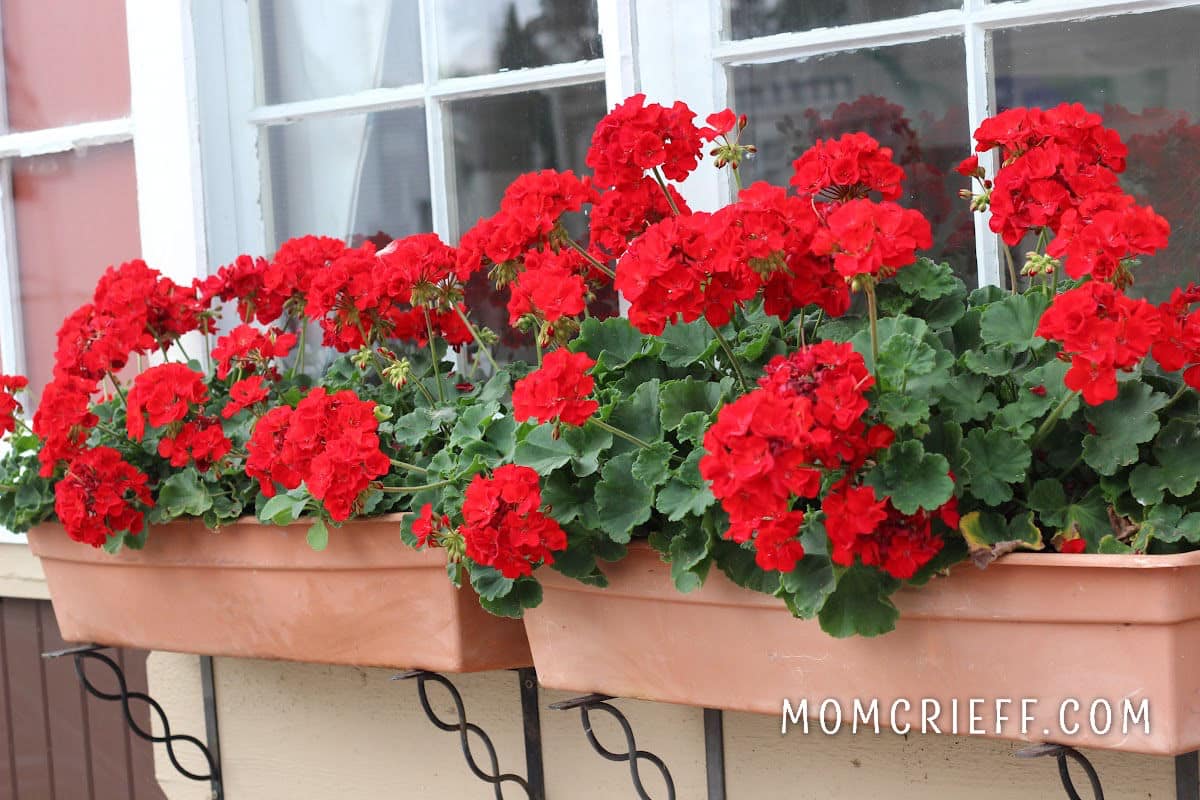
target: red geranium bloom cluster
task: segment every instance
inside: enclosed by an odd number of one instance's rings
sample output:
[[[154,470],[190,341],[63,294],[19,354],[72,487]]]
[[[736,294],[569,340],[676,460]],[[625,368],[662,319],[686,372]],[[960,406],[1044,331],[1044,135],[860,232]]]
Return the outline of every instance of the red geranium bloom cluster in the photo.
[[[1096,405],[1115,398],[1117,393],[1116,371],[1132,369],[1148,354],[1163,328],[1163,322],[1157,309],[1145,300],[1133,299],[1111,284],[1093,280],[1057,296],[1041,318],[1037,330],[1039,336],[1059,342],[1063,349],[1063,357],[1071,359],[1071,368],[1063,379],[1067,387],[1082,394],[1087,404]]]
[[[630,241],[638,236],[650,226],[674,214],[667,196],[655,180],[646,175],[636,182],[604,192],[594,204],[589,215],[589,247],[594,256],[603,262],[619,258],[626,250]],[[668,185],[667,191],[682,215],[691,213],[685,201],[673,186]]]
[[[218,419],[210,417],[201,417],[193,421],[185,422],[174,435],[163,436],[158,447],[158,454],[169,461],[173,467],[184,467],[190,462],[194,463],[199,471],[205,472],[227,455],[232,450],[232,442],[225,436]]]
[[[654,103],[647,104],[645,94],[636,94],[618,105],[601,120],[596,127],[585,162],[592,169],[595,185],[603,187],[624,187],[640,182],[648,170],[660,168],[667,179],[682,181],[697,167],[702,144],[716,137],[717,131],[699,128],[694,124],[695,114],[685,103],[678,101],[670,108]]]
[[[260,375],[254,375],[235,382],[230,386],[229,401],[222,410],[222,417],[228,419],[244,409],[264,401],[268,396],[269,392],[266,383],[266,379]]]
[[[832,544],[831,559],[837,564],[850,567],[857,559],[865,565],[878,567],[897,579],[909,579],[943,549],[944,540],[933,531],[932,521],[935,517],[950,530],[958,528],[957,500],[953,497],[933,515],[922,511],[909,515],[903,514],[894,508],[887,498],[878,499],[873,489],[867,486],[852,486],[842,481],[823,499],[822,508],[825,518],[825,528]]]
[[[513,578],[530,575],[533,565],[554,563],[553,553],[567,548],[567,537],[559,524],[540,510],[541,498],[537,472],[526,466],[505,465],[496,469],[490,478],[477,474],[465,491],[463,509],[464,523],[461,530],[465,541],[467,555],[477,563],[497,569],[506,577]]]
[[[1017,245],[1027,233],[1045,227],[1057,236],[1047,252],[1055,257],[1067,255],[1066,270],[1076,280],[1088,274],[1105,280],[1118,273],[1121,261],[1132,256],[1150,254],[1165,246],[1170,225],[1150,208],[1139,206],[1119,188],[1117,175],[1125,170],[1127,149],[1116,132],[1103,126],[1100,115],[1087,112],[1081,104],[1063,104],[1049,110],[1014,108],[984,121],[975,134],[978,152],[1000,147],[1002,163],[990,192],[990,227],[1010,245]],[[1118,282],[1128,282],[1128,276],[1121,276]]]
[[[862,274],[887,278],[899,268],[916,261],[916,250],[931,247],[932,231],[929,223],[919,211],[905,208],[890,202],[877,203],[863,199],[853,199],[837,207],[828,215],[825,226],[818,230],[813,242],[813,249],[817,254],[833,254],[836,271],[848,279]]]
[[[387,335],[392,338],[414,341],[421,347],[427,343],[429,327],[452,347],[459,348],[471,341],[472,337],[458,313],[467,311],[460,301],[451,306],[447,298],[462,292],[456,275],[457,252],[434,233],[409,236],[392,242],[378,253],[383,269],[378,279],[387,283],[387,292],[397,303],[410,308],[394,310],[390,318],[391,327]]]
[[[431,503],[425,503],[418,516],[413,522],[412,531],[419,547],[436,546],[436,534],[453,528],[448,515],[435,516]]]
[[[794,172],[790,183],[801,196],[820,196],[837,201],[867,197],[871,191],[879,193],[883,200],[897,200],[901,195],[901,184],[905,177],[904,169],[893,162],[893,152],[867,133],[846,133],[836,140],[819,140],[792,163]]]
[[[151,427],[160,427],[184,420],[194,406],[203,406],[209,397],[203,374],[185,365],[176,363],[166,363],[147,369],[136,377],[127,397],[127,415],[126,426],[129,436],[136,441],[141,441],[145,435],[147,415]]]
[[[841,316],[850,305],[850,294],[846,281],[834,268],[829,258],[817,256],[811,249],[820,221],[809,199],[788,195],[785,189],[763,182],[756,182],[741,191],[736,202],[719,212],[733,219],[732,226],[739,237],[737,259],[748,263],[765,280],[764,299],[766,312],[787,320],[796,309],[815,303],[831,316]]]
[[[16,426],[16,414],[23,410],[23,406],[15,397],[15,393],[28,387],[28,380],[22,376],[14,376],[0,375],[0,435],[12,432]]]
[[[500,203],[500,213],[510,227],[506,234],[523,242],[521,249],[527,249],[543,242],[557,226],[562,213],[580,211],[585,203],[596,201],[597,193],[588,180],[577,176],[570,170],[562,172],[548,169],[521,175],[508,186]]]
[[[132,354],[143,354],[164,348],[190,331],[210,329],[206,300],[197,297],[194,289],[180,286],[138,260],[109,268],[98,283],[91,303],[82,306],[66,319],[59,331],[53,381],[45,388],[32,428],[44,442],[39,454],[42,476],[51,477],[60,463],[79,454],[98,418],[90,411],[91,397],[100,390],[100,381],[124,368]]]
[[[258,480],[263,494],[268,497],[275,496],[277,483],[290,491],[303,482],[312,496],[322,501],[331,518],[340,521],[347,519],[356,509],[371,480],[387,472],[390,465],[387,457],[380,449],[373,402],[360,400],[352,391],[344,390],[330,395],[319,386],[298,403],[295,409],[285,406],[272,409],[259,420],[247,445],[246,473]]]
[[[272,365],[273,359],[286,357],[297,342],[297,336],[272,327],[264,331],[247,324],[242,324],[218,339],[211,355],[217,364],[216,375],[221,380],[225,380],[234,369],[247,373],[260,372],[264,375],[277,379],[277,372]]]
[[[684,322],[691,322],[703,316],[713,325],[720,326],[729,322],[735,305],[753,298],[762,282],[746,261],[737,258],[737,234],[730,227],[731,215],[698,212],[691,215],[667,218],[651,226],[631,244],[619,263],[614,286],[630,304],[629,321],[644,333],[661,334],[666,324],[679,318]]]
[[[302,311],[309,282],[313,275],[323,270],[347,250],[344,242],[330,237],[302,236],[284,242],[270,261],[243,255],[232,264],[220,269],[218,273],[200,284],[203,296],[237,301],[239,314],[245,323],[255,319],[264,324],[274,323],[287,311],[297,315]]]
[[[136,535],[143,530],[143,514],[137,505],[150,506],[152,502],[146,476],[123,460],[119,452],[109,447],[99,447],[79,452],[72,460],[64,476],[55,486],[55,513],[72,539],[98,547],[104,545],[110,536],[125,532]]]
[[[532,250],[525,254],[524,268],[512,284],[508,308],[510,325],[515,326],[528,314],[551,325],[561,319],[581,315],[586,307],[587,286],[580,272],[586,267],[579,253],[565,249],[557,253],[547,249],[542,251]]]
[[[870,454],[890,444],[894,437],[885,425],[869,429],[863,419],[869,405],[865,395],[874,383],[861,357],[847,344],[824,342],[772,360],[757,389],[723,408],[704,438],[705,453],[698,467],[731,519],[726,537],[738,542],[754,541],[760,567],[790,571],[804,552],[798,538],[804,515],[791,507],[795,498],[815,498],[821,489],[822,470],[857,469]]]
[[[1187,288],[1174,290],[1170,299],[1158,307],[1163,328],[1152,346],[1151,355],[1165,371],[1174,372],[1183,369],[1184,383],[1200,391],[1200,308],[1194,308],[1200,301],[1200,286],[1189,284]]]
[[[568,425],[580,426],[586,423],[599,407],[598,402],[589,398],[594,386],[594,378],[587,372],[596,364],[585,352],[574,353],[560,349],[547,354],[539,368],[515,384],[512,396],[514,415],[519,422],[534,418],[541,424],[557,419]]]

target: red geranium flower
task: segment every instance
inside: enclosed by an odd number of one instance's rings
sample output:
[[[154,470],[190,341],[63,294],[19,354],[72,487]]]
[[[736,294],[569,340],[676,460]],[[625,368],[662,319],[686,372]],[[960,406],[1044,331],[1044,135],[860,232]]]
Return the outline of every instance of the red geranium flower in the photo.
[[[174,436],[164,436],[160,441],[157,454],[168,459],[172,467],[184,467],[191,461],[200,472],[205,472],[227,455],[232,450],[232,443],[225,435],[218,420],[214,418],[201,418],[197,420],[184,423]]]
[[[568,425],[582,426],[599,408],[598,402],[589,398],[594,386],[594,378],[586,373],[596,364],[585,352],[573,353],[559,348],[545,356],[541,367],[515,384],[512,397],[514,416],[519,421],[534,419],[541,423],[559,420]]]
[[[193,406],[202,406],[208,399],[208,393],[203,374],[185,365],[174,363],[167,363],[149,368],[136,377],[127,397],[127,432],[132,439],[140,441],[144,438],[147,416],[152,427],[159,427],[181,421],[186,417]]]
[[[655,103],[646,103],[645,94],[636,94],[618,105],[601,120],[596,127],[585,162],[593,171],[595,185],[603,187],[621,187],[638,183],[648,171],[660,166],[667,179],[682,181],[697,167],[702,143],[715,137],[715,131],[698,129],[694,122],[695,113],[679,100],[670,109]]]
[[[265,378],[259,375],[255,375],[235,382],[230,388],[229,401],[222,410],[221,416],[227,420],[242,410],[264,401],[269,394]]]
[[[12,432],[16,426],[15,414],[23,410],[23,405],[15,398],[15,393],[28,387],[28,379],[22,376],[14,376],[0,375],[0,435]]]
[[[467,555],[477,563],[497,569],[506,577],[515,578],[531,574],[534,565],[554,562],[553,554],[566,548],[568,539],[559,524],[540,510],[541,496],[537,473],[527,466],[506,465],[496,469],[491,478],[477,474],[465,491],[463,510],[464,524],[462,528]]]
[[[877,203],[862,199],[849,201],[833,210],[827,218],[827,227],[818,230],[813,241],[813,251],[821,255],[833,254],[836,270],[847,279],[860,275],[888,277],[898,269],[916,261],[916,251],[932,246],[932,231],[929,223],[919,211],[905,208],[890,202]]]
[[[793,163],[794,174],[789,183],[803,196],[818,195],[836,201],[867,197],[870,192],[875,191],[885,200],[897,200],[902,193],[901,184],[905,176],[904,169],[894,163],[892,149],[880,146],[878,141],[866,133],[848,133],[835,140],[819,140]]]
[[[64,476],[55,486],[55,513],[72,539],[98,547],[104,545],[110,536],[121,533],[139,534],[143,528],[143,514],[137,505],[152,506],[152,500],[145,475],[123,460],[120,452],[108,447],[98,447],[78,452],[70,462]]]

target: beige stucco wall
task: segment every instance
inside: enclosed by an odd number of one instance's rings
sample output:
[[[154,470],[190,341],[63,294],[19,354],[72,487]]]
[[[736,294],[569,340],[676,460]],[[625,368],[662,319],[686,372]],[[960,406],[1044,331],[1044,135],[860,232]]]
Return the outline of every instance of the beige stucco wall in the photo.
[[[340,799],[487,800],[493,794],[468,773],[455,734],[436,730],[419,710],[414,684],[393,682],[389,671],[218,658],[215,671],[227,800],[323,800]],[[729,800],[825,800],[879,798],[889,800],[1025,800],[1062,797],[1053,760],[1017,761],[1010,743],[951,737],[779,734],[779,719],[755,715],[725,714]],[[548,711],[544,706],[569,695],[542,691],[541,704],[548,800],[610,800],[632,797],[626,766],[601,760],[586,744],[577,713]],[[632,721],[639,745],[662,756],[673,771],[680,800],[705,798],[702,717],[698,709],[624,700],[617,702]],[[518,688],[515,673],[499,672],[454,678],[464,696],[469,718],[487,730],[497,745],[502,769],[524,773]],[[155,652],[148,663],[151,692],[169,712],[173,729],[203,735],[204,725],[197,657]],[[1101,774],[1108,798],[1173,798],[1173,766],[1170,759],[1110,753],[1089,753]],[[157,752],[159,780],[171,800],[206,799],[207,788],[174,775],[160,747]],[[604,715],[595,714],[597,736],[615,750],[621,742],[619,731]],[[448,698],[433,694],[443,716],[451,718]],[[654,798],[664,794],[652,776],[647,785]]]

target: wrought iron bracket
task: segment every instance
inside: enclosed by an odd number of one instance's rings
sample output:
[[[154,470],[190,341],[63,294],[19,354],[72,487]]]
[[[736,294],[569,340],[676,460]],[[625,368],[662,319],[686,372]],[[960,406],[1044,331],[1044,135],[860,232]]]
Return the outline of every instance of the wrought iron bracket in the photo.
[[[532,668],[517,669],[521,701],[526,763],[526,777],[511,773],[500,773],[496,749],[487,733],[477,725],[467,721],[464,701],[456,686],[443,674],[422,670],[413,670],[396,675],[392,680],[416,680],[419,702],[429,721],[439,730],[457,733],[467,765],[474,776],[492,787],[496,800],[505,800],[504,789],[506,784],[517,786],[528,800],[545,800],[545,792],[537,682],[536,674]],[[430,682],[440,685],[448,692],[455,707],[455,720],[445,721],[436,714],[431,705],[428,694],[428,686]],[[471,750],[470,738],[472,734],[482,743],[486,756],[486,769],[479,764]]]
[[[1019,750],[1014,755],[1019,758],[1054,757],[1057,761],[1060,780],[1069,800],[1083,800],[1075,786],[1069,769],[1068,760],[1075,761],[1084,771],[1090,785],[1093,800],[1104,800],[1103,789],[1097,772],[1089,760],[1081,753],[1073,748],[1057,744],[1043,743]]]
[[[84,689],[93,696],[105,701],[120,702],[128,728],[141,739],[154,743],[164,744],[170,762],[178,773],[193,781],[208,781],[211,786],[213,800],[223,800],[223,788],[214,709],[210,708],[213,693],[211,659],[202,664],[202,683],[204,683],[208,743],[193,736],[172,733],[168,718],[160,704],[147,694],[129,690],[126,678],[120,665],[114,659],[102,652],[106,645],[86,644],[41,654],[43,658],[48,660],[71,656],[73,660],[76,673]],[[176,744],[181,742],[193,745],[204,758],[208,769],[207,773],[194,772],[181,765],[175,751]],[[142,701],[158,716],[163,733],[161,737],[142,728],[131,713],[131,701]],[[97,662],[107,667],[116,679],[118,691],[113,693],[102,690],[93,683],[86,671],[85,662]]]
[[[552,710],[567,711],[575,709],[580,710],[582,726],[589,743],[596,752],[607,760],[615,762],[628,762],[633,789],[640,800],[654,800],[646,790],[640,775],[639,762],[648,762],[657,768],[666,786],[666,800],[676,800],[676,790],[671,773],[661,758],[650,752],[638,749],[631,725],[623,713],[610,703],[612,697],[600,694],[590,694],[549,705]],[[612,717],[622,729],[625,739],[625,752],[617,752],[607,749],[597,738],[593,730],[590,715],[594,711],[603,711]]]

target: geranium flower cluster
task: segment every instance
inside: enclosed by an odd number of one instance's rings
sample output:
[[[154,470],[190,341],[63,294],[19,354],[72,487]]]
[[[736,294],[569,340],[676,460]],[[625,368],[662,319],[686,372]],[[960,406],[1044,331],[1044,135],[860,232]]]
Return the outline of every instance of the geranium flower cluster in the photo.
[[[862,359],[848,343],[823,342],[771,360],[757,388],[723,408],[705,436],[700,470],[731,519],[725,536],[739,543],[752,542],[761,568],[790,571],[805,553],[798,536],[805,519],[803,511],[793,508],[796,499],[814,499],[820,494],[823,475],[837,471],[855,472],[871,454],[890,445],[895,436],[887,425],[868,426],[865,419],[869,406],[867,391],[875,384]]]
[[[1131,370],[1149,353],[1163,327],[1162,318],[1158,310],[1145,300],[1131,298],[1111,284],[1093,280],[1058,295],[1039,321],[1037,335],[1061,343],[1064,356],[1072,363],[1063,381],[1067,387],[1082,394],[1084,401],[1093,406],[1117,397],[1117,370]]]
[[[1168,372],[1183,370],[1182,376],[1185,383],[1195,389],[1200,390],[1200,308],[1195,308],[1200,302],[1200,286],[1191,283],[1185,288],[1178,288],[1174,290],[1170,299],[1158,307],[1161,324],[1161,329],[1152,346],[1151,354],[1161,367]]]
[[[572,353],[562,348],[547,354],[538,369],[515,384],[512,397],[513,413],[517,421],[536,420],[540,423],[557,421],[574,426],[582,426],[598,409],[599,403],[589,397],[594,387],[594,378],[587,372],[596,364],[585,352]]]
[[[901,185],[905,177],[904,169],[893,162],[893,152],[866,133],[857,132],[846,134],[835,140],[817,140],[815,144],[793,162],[793,175],[789,182],[801,196],[817,196],[836,201],[866,198],[872,192],[878,193],[883,200],[897,200],[902,194]]]
[[[1056,258],[1065,257],[1066,272],[1076,280],[1087,275],[1124,285],[1132,281],[1123,263],[1129,258],[1150,254],[1166,246],[1170,225],[1150,207],[1140,206],[1118,186],[1118,174],[1124,171],[1127,149],[1116,132],[1102,125],[1101,117],[1076,104],[1063,104],[1049,110],[1014,108],[983,121],[975,134],[979,153],[999,147],[1002,164],[986,194],[991,211],[990,226],[1010,246],[1018,244],[1027,234],[1045,228],[1055,235],[1046,252]]]
[[[850,566],[857,560],[864,565],[878,567],[897,579],[910,579],[942,550],[945,540],[932,529],[935,518],[950,530],[957,530],[959,522],[956,498],[952,498],[932,515],[921,510],[913,514],[904,514],[895,509],[887,498],[879,499],[870,486],[856,486],[841,480],[822,500],[825,528],[832,546],[830,557],[835,564]]]
[[[203,473],[226,456],[232,450],[232,443],[225,435],[217,418],[203,414],[202,409],[209,399],[209,391],[202,373],[178,363],[167,363],[152,367],[137,375],[126,399],[126,427],[130,439],[140,442],[146,437],[146,426],[167,428],[158,443],[158,454],[174,467],[183,467],[192,462]]]
[[[28,380],[23,376],[0,375],[0,435],[13,432],[17,424],[17,416],[23,409],[21,402],[16,399],[16,393],[28,387]]]
[[[516,578],[531,574],[534,566],[554,563],[554,553],[566,549],[568,538],[557,522],[543,512],[538,473],[529,467],[514,465],[505,465],[496,469],[490,477],[476,475],[466,489],[462,511],[464,521],[461,530],[465,543],[467,556],[476,562],[499,570],[505,577]]]
[[[697,127],[694,122],[695,114],[684,102],[678,101],[669,108],[655,103],[646,103],[644,94],[636,94],[620,103],[600,121],[595,130],[586,160],[596,186],[621,188],[640,183],[648,171],[659,170],[668,180],[683,181],[698,165],[703,142],[714,140],[721,131]]]
[[[287,490],[296,489],[303,483],[314,498],[321,501],[333,520],[344,521],[361,508],[361,501],[372,480],[386,473],[390,465],[388,457],[381,451],[374,402],[361,400],[350,389],[328,394],[323,387],[310,391],[295,407],[281,406],[271,409],[258,420],[247,446],[246,474],[258,480],[264,497],[273,497],[280,486]]]
[[[117,450],[104,445],[81,451],[71,460],[63,477],[55,484],[55,513],[72,539],[98,547],[102,546],[114,532],[126,532],[136,536],[144,529],[144,516],[139,507],[152,506],[152,499],[145,475],[126,462]]]

